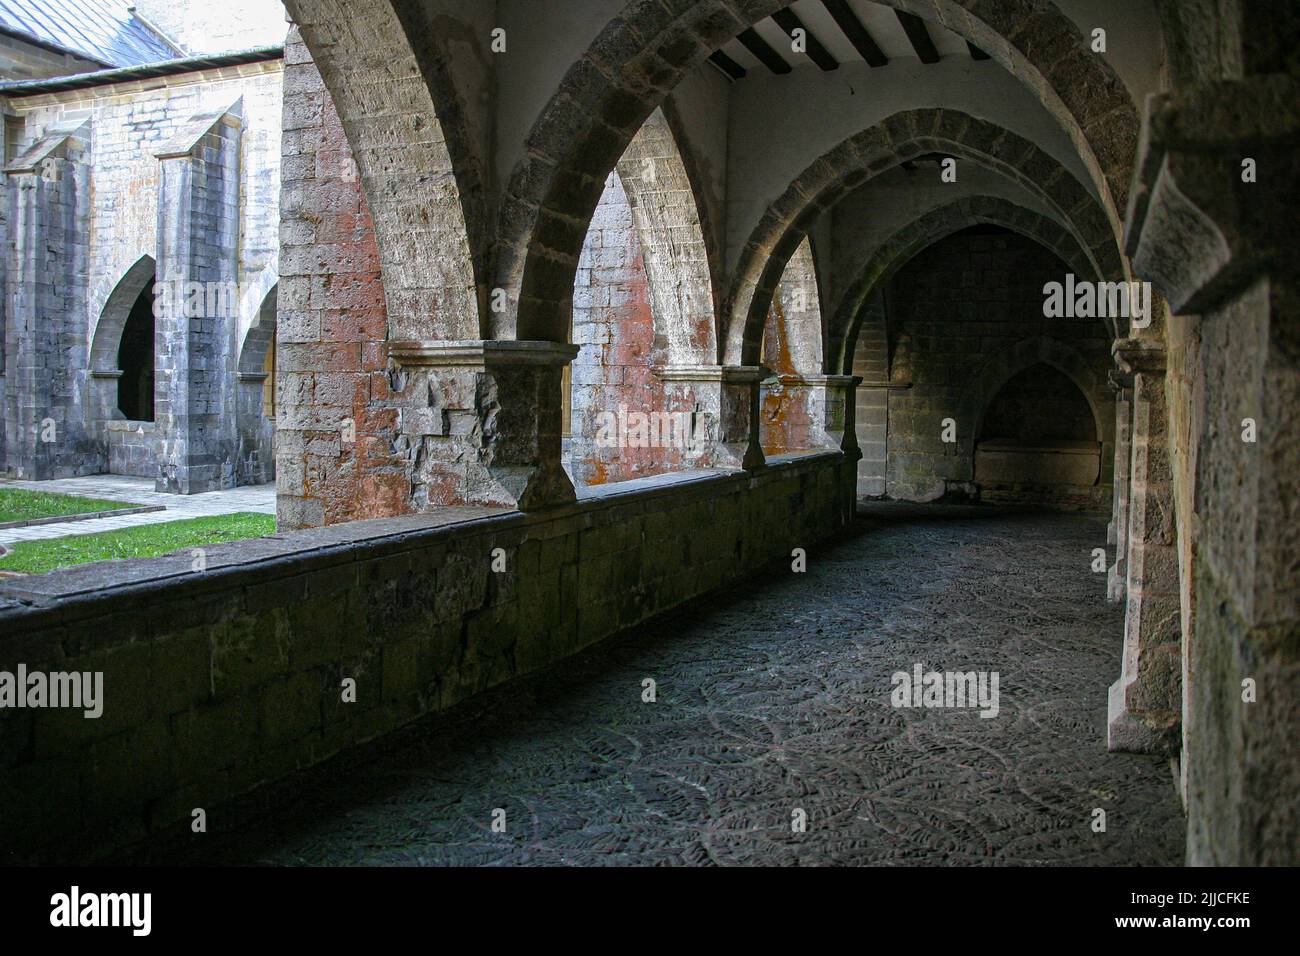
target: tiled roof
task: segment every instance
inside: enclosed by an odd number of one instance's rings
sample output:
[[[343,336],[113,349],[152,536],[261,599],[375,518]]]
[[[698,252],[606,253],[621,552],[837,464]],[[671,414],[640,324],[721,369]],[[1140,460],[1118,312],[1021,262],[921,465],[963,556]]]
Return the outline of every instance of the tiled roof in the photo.
[[[118,0],[0,0],[0,30],[42,44],[49,45],[110,67],[131,67],[176,58],[178,53],[130,12],[126,3]]]

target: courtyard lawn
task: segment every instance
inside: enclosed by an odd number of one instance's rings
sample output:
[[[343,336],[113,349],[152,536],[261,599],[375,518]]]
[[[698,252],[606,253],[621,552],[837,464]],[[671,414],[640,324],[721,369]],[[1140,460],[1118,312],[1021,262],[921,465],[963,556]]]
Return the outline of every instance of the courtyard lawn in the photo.
[[[91,513],[137,507],[134,503],[115,500],[88,498],[64,494],[34,491],[0,486],[0,523]]]
[[[55,569],[99,561],[137,557],[156,557],[175,551],[264,536],[275,532],[275,516],[244,512],[225,515],[157,523],[103,533],[21,542],[11,546],[11,552],[0,559],[0,571],[42,574]]]

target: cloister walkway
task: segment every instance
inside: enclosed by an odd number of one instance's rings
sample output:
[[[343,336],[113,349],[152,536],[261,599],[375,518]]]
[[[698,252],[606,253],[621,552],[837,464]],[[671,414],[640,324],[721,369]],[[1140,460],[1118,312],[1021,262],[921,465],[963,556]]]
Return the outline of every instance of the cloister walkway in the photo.
[[[177,862],[303,864],[1179,864],[1185,831],[1169,765],[1162,759],[1105,752],[1106,689],[1117,675],[1123,609],[1104,600],[1104,576],[1090,572],[1091,549],[1104,543],[1104,522],[1092,517],[993,510],[891,507],[862,514],[854,537],[810,554],[806,573],[777,572],[731,594],[607,642],[580,656],[406,728],[360,755],[332,762],[297,778],[270,811],[252,805],[209,812],[209,833],[165,857]],[[891,706],[891,675],[919,664],[927,671],[998,671],[1000,714],[987,720],[971,709],[902,709]],[[807,832],[791,832],[796,808],[807,812]],[[644,679],[656,681],[656,702],[643,702]],[[504,810],[505,833],[492,832],[493,810]],[[1094,832],[1097,808],[1105,811],[1105,832]]]

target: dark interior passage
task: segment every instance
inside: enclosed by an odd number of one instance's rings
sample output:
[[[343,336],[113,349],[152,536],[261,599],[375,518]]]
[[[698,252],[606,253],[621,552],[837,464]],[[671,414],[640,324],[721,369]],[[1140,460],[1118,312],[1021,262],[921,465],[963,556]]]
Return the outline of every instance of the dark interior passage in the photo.
[[[990,404],[983,421],[979,437],[981,441],[991,439],[1029,444],[1078,441],[1094,442],[1098,440],[1095,418],[1085,396],[1067,375],[1044,363],[1038,363],[1013,376],[1001,389]]]
[[[118,353],[118,367],[122,373],[118,383],[118,407],[127,420],[154,422],[154,388],[155,368],[153,295],[152,290],[154,282],[146,283],[132,307],[124,327]]]

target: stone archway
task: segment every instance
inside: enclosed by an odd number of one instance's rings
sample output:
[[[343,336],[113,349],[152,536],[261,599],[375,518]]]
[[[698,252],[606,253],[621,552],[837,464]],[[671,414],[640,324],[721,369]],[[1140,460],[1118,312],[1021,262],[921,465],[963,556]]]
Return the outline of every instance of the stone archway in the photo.
[[[236,427],[239,448],[236,466],[237,484],[263,484],[275,480],[274,438],[277,398],[277,388],[275,362],[276,348],[278,285],[273,285],[265,295],[241,345],[237,368]]]
[[[637,229],[647,277],[656,336],[654,363],[666,366],[704,365],[717,361],[717,254],[706,238],[704,205],[696,200],[699,193],[665,109],[658,108],[650,115],[617,163],[617,174],[627,198]]]
[[[451,74],[447,17],[440,28],[431,25],[426,3],[383,0],[287,0],[286,5],[332,99],[351,146],[351,157],[339,157],[345,180],[359,174],[374,224],[386,296],[389,338],[395,341],[463,340],[485,337],[483,274],[487,241],[483,231],[483,161],[476,144],[479,138]],[[314,124],[321,105],[309,98],[299,102],[285,98],[288,132]]]
[[[1101,445],[1100,456],[1100,483],[1108,483],[1114,456],[1115,422],[1113,413],[1108,413],[1112,400],[1108,384],[1078,351],[1055,339],[1040,337],[1022,341],[1014,347],[991,358],[980,370],[966,389],[959,407],[957,422],[958,441],[962,454],[974,455],[976,442],[981,432],[984,417],[993,399],[1011,378],[1034,365],[1043,364],[1062,372],[1080,390],[1090,407]]]
[[[745,244],[731,285],[726,312],[725,361],[735,364],[752,364],[771,295],[786,262],[818,217],[826,210],[879,173],[923,154],[946,153],[971,160],[1009,178],[1049,204],[1070,227],[1075,239],[1086,254],[1093,274],[1119,274],[1124,264],[1111,229],[1101,206],[1069,172],[1038,146],[1002,128],[959,111],[928,109],[904,111],[851,137],[806,169],[768,209]]]
[[[151,293],[157,264],[151,255],[142,255],[117,281],[112,290],[104,298],[91,340],[90,359],[91,394],[90,408],[91,420],[100,423],[126,418],[118,408],[118,389],[121,383],[122,369],[118,363],[118,354],[131,312],[142,296]]]
[[[1035,241],[1057,255],[1079,275],[1118,281],[1120,274],[1100,275],[1075,236],[1055,221],[1031,209],[996,196],[970,196],[930,210],[872,249],[867,259],[853,269],[858,276],[843,295],[830,324],[830,364],[848,374],[863,357],[857,346],[865,324],[874,319],[881,328],[869,328],[866,336],[875,349],[886,348],[886,352],[874,354],[870,357],[888,367],[886,315],[866,308],[867,303],[891,276],[919,251],[949,235],[975,224],[999,225]]]
[[[527,136],[528,160],[516,169],[507,188],[498,229],[498,252],[493,269],[495,285],[519,292],[515,327],[497,330],[502,337],[560,339],[567,327],[568,292],[587,221],[601,192],[605,176],[648,115],[680,80],[721,44],[785,5],[779,0],[746,3],[743,15],[718,0],[695,3],[676,16],[652,0],[629,3],[620,17],[610,22],[568,73]],[[1054,8],[1031,7],[1027,0],[1018,0],[1004,9],[975,0],[888,0],[887,5],[901,7],[938,21],[981,48],[1017,76],[1022,76],[1071,136],[1102,200],[1096,211],[1113,244],[1120,232],[1118,210],[1124,204],[1137,130],[1137,112],[1120,79],[1104,61],[1090,53],[1076,25]]]

